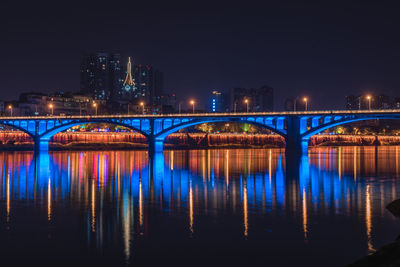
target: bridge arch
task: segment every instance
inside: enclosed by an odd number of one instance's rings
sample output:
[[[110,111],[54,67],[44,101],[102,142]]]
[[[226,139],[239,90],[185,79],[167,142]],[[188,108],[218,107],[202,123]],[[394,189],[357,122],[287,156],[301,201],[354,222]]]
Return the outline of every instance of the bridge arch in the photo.
[[[369,117],[350,118],[346,118],[328,123],[329,124],[323,124],[319,126],[313,128],[305,132],[300,137],[304,140],[309,140],[310,137],[323,131],[336,126],[347,124],[353,122],[370,120],[383,119],[387,120],[390,119],[400,119],[400,116],[386,117],[377,116],[375,117],[371,117],[367,116]]]
[[[143,135],[147,138],[149,134],[137,128],[122,122],[103,120],[96,120],[94,121],[76,121],[60,125],[52,128],[39,135],[39,139],[49,141],[52,136],[63,131],[72,127],[86,124],[101,123],[112,124],[122,126],[133,130]]]
[[[0,120],[0,125],[2,125],[10,127],[23,132],[27,134],[33,139],[35,138],[35,135],[26,129],[25,129],[22,127],[15,125],[4,122],[1,122]]]
[[[162,145],[162,144],[167,136],[181,129],[187,128],[188,127],[205,123],[225,122],[246,123],[251,124],[256,126],[270,130],[270,131],[279,135],[286,139],[286,132],[284,129],[280,130],[270,126],[250,120],[241,120],[237,118],[222,118],[217,120],[213,119],[209,119],[193,120],[172,126],[154,135],[154,138],[157,143],[158,146]]]

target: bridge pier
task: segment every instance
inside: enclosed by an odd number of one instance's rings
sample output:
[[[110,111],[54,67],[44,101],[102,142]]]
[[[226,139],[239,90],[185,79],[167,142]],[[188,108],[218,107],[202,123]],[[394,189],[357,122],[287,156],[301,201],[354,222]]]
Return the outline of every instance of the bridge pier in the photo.
[[[161,153],[163,152],[163,140],[160,140],[151,135],[152,136],[148,136],[148,150],[150,154]]]
[[[34,137],[34,151],[37,152],[44,152],[49,150],[49,140],[47,139],[42,138],[38,137]]]
[[[296,116],[292,117],[288,117],[287,120],[287,130],[285,148],[285,153],[288,154],[304,154],[308,152],[308,147],[309,139],[303,138],[302,138],[301,134],[306,131],[306,125],[302,125],[301,122],[301,118]]]

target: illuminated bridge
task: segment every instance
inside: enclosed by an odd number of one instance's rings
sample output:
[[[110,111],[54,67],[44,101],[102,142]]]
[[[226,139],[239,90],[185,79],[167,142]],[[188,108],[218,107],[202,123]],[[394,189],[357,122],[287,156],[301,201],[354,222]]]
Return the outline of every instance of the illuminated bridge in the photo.
[[[163,148],[163,142],[168,135],[183,128],[203,123],[214,122],[232,122],[247,123],[265,128],[285,138],[287,151],[296,151],[303,152],[307,151],[309,141],[310,137],[332,127],[339,125],[357,121],[381,119],[400,119],[400,110],[365,110],[349,111],[322,111],[288,112],[248,113],[214,113],[151,115],[110,115],[88,116],[44,116],[22,117],[0,117],[0,124],[13,127],[26,133],[32,137],[34,141],[36,151],[43,151],[48,150],[48,144],[51,137],[60,132],[77,125],[92,123],[107,123],[119,125],[132,129],[143,134],[147,138],[150,152],[161,152]]]

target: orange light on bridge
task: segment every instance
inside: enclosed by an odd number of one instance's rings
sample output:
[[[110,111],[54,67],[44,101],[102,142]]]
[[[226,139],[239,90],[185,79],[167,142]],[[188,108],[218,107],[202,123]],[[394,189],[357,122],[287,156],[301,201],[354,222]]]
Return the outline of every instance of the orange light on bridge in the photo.
[[[144,102],[140,102],[140,106],[142,107],[142,113],[145,114],[145,107]]]
[[[308,98],[306,97],[304,97],[303,100],[305,103],[305,111],[309,110],[308,109]]]
[[[49,108],[51,109],[51,115],[55,114],[54,113],[54,105],[53,104],[49,104]]]
[[[12,105],[9,105],[8,108],[10,111],[10,116],[14,115],[11,113],[13,113],[13,109]]]
[[[194,100],[190,100],[190,104],[191,104],[193,109],[193,113],[195,113],[195,101]]]
[[[249,111],[249,100],[246,98],[244,101],[246,105],[246,109],[248,113]]]
[[[98,106],[96,102],[93,102],[93,106],[95,109],[95,113],[97,117],[98,112],[97,114],[97,106]]]
[[[366,97],[368,101],[368,105],[370,111],[371,109],[371,101],[372,97],[370,95],[366,95],[368,96]]]

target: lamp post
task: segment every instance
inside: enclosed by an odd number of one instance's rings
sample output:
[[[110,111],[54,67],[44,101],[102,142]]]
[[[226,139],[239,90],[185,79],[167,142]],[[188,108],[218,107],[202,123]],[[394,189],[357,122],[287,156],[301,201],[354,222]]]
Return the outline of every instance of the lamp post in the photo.
[[[95,109],[95,115],[97,116],[98,115],[97,104],[95,101],[93,104],[93,106]]]
[[[144,102],[140,102],[140,106],[142,107],[142,114],[145,114],[145,109]]]
[[[368,105],[370,111],[371,109],[371,97],[369,94],[367,97],[368,101]]]
[[[49,104],[49,108],[51,109],[51,115],[55,114],[54,113],[54,105],[53,104]]]
[[[305,103],[305,111],[309,110],[308,109],[308,98],[306,97],[304,97],[303,100]]]
[[[10,116],[13,116],[13,109],[12,105],[9,105],[8,108],[10,111]]]
[[[193,111],[193,115],[195,112],[195,101],[193,100],[191,100],[190,103],[192,105]]]
[[[246,104],[246,108],[248,114],[249,111],[249,101],[250,100],[246,99],[244,101]]]

